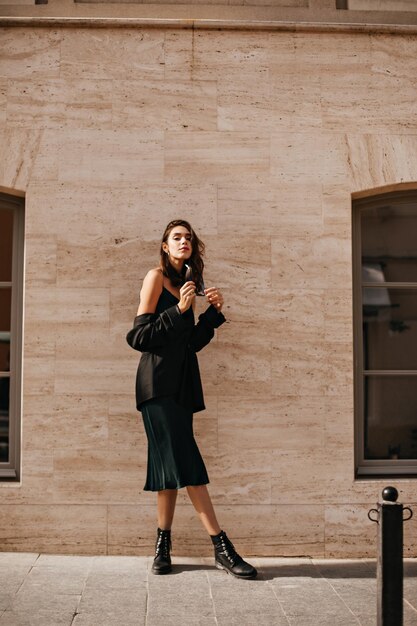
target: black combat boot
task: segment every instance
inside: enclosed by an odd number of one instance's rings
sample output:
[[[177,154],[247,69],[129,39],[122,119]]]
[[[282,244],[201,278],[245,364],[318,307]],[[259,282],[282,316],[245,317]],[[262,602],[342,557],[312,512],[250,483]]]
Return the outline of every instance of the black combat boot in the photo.
[[[152,572],[155,574],[165,574],[170,572],[172,568],[170,555],[171,545],[171,531],[158,528],[157,531],[157,538],[155,548],[155,556],[152,567]]]
[[[224,531],[221,531],[218,535],[210,536],[214,545],[215,565],[218,569],[222,569],[238,578],[251,579],[257,577],[257,570],[248,563],[244,561],[240,555],[236,552],[234,547]]]

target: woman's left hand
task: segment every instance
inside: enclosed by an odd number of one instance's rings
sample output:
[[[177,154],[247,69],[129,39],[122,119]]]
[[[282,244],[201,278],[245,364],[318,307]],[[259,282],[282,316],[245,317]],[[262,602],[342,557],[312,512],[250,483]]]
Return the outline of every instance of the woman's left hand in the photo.
[[[219,289],[215,287],[211,287],[213,288],[208,288],[204,290],[204,292],[207,298],[207,301],[215,307],[217,311],[221,311],[224,302],[223,297]]]

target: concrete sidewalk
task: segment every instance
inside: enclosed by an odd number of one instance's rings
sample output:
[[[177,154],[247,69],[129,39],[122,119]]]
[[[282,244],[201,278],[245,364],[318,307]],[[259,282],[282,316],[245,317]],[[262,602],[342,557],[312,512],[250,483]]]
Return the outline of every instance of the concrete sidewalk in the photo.
[[[248,558],[258,569],[258,578],[251,581],[238,580],[214,567],[212,558],[189,558],[173,557],[173,574],[155,577],[150,571],[152,557],[38,555],[29,553],[0,553],[0,626],[194,626],[198,625],[299,626],[376,626],[376,566],[374,561],[356,560],[327,560],[283,558]],[[417,560],[405,560],[404,604],[405,626],[417,625]]]

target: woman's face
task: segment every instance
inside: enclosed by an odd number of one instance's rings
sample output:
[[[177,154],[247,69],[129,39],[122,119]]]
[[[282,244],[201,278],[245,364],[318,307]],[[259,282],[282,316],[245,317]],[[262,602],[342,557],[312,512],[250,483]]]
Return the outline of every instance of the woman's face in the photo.
[[[170,232],[167,240],[163,245],[164,251],[169,253],[170,260],[175,259],[185,261],[191,257],[192,252],[191,235],[188,229],[183,226],[174,226]]]

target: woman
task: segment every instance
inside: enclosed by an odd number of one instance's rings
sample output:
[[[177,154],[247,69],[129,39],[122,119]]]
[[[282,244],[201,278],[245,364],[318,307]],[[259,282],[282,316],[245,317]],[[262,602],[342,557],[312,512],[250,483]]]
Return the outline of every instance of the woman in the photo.
[[[215,329],[226,321],[222,313],[223,297],[219,289],[213,287],[203,290],[202,274],[204,265],[202,258],[205,247],[188,222],[183,220],[174,220],[168,224],[163,235],[160,251],[160,266],[149,271],[143,281],[138,312],[132,328],[126,338],[131,347],[142,352],[136,379],[136,407],[141,411],[148,442],[147,476],[144,490],[157,491],[158,523],[155,558],[151,569],[156,575],[171,572],[171,530],[178,489],[186,487],[189,497],[213,542],[216,566],[240,578],[254,578],[257,574],[256,569],[242,559],[225,533],[219,526],[207,488],[209,481],[206,469],[193,434],[193,413],[205,409],[196,353],[211,341]],[[195,302],[196,290],[204,293],[210,307],[199,316],[199,321],[195,325],[193,309]],[[185,279],[185,271],[191,271],[193,280]]]

